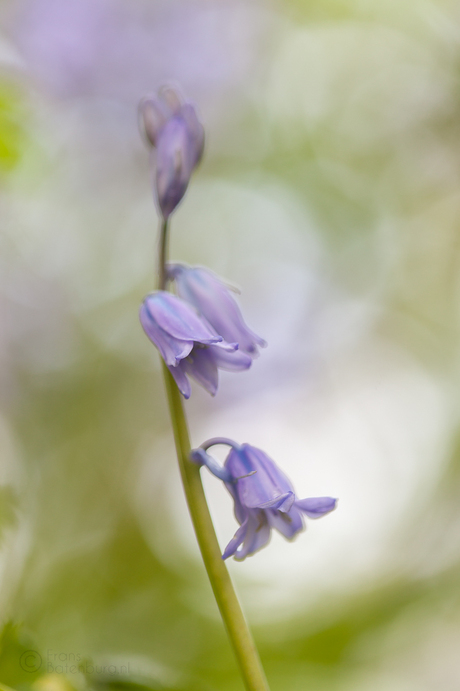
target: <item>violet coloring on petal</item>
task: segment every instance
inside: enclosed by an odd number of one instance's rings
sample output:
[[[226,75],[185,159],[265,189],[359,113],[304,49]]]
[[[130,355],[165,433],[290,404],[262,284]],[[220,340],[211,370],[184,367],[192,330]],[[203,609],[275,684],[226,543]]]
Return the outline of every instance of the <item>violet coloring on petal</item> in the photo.
[[[258,355],[258,346],[265,347],[267,343],[245,324],[240,310],[229,288],[211,270],[201,267],[190,267],[179,264],[170,264],[167,269],[169,277],[175,280],[180,297],[192,304],[223,338],[229,342],[238,342],[239,350],[253,357]]]
[[[259,550],[269,542],[272,528],[277,530],[287,539],[292,539],[305,528],[303,513],[310,518],[318,518],[334,510],[338,500],[330,497],[320,497],[297,500],[292,485],[289,480],[273,461],[261,450],[248,444],[239,445],[227,439],[213,439],[192,452],[191,460],[199,465],[206,465],[211,472],[224,481],[226,487],[234,499],[234,508],[236,519],[241,525],[224,551],[223,560],[233,555],[236,560],[241,560]],[[223,467],[219,467],[216,461],[207,453],[207,449],[216,444],[229,444],[231,448]]]
[[[145,333],[158,349],[184,398],[190,398],[191,389],[188,374],[213,395],[218,391],[218,369],[238,371],[249,368],[252,362],[249,356],[238,351],[238,344],[226,342],[213,328],[204,317],[200,316],[189,303],[166,291],[159,291],[147,295],[140,309],[140,320]]]
[[[144,97],[139,106],[140,123],[147,142],[152,148],[151,160],[155,178],[154,189],[159,208],[163,218],[167,219],[183,198],[193,171],[201,159],[204,143],[204,131],[192,104],[184,101],[174,89],[167,87],[160,90],[159,95]]]

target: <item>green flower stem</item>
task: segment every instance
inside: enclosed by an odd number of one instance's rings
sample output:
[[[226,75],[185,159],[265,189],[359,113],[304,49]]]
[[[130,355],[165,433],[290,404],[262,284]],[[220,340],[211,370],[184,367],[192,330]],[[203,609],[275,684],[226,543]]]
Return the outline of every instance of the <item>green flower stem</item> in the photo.
[[[168,250],[168,239],[169,235],[168,230],[168,219],[163,219],[160,226],[159,252],[158,269],[158,286],[160,290],[164,290],[166,286],[166,265]]]
[[[164,376],[179,466],[189,511],[205,567],[226,629],[240,668],[247,691],[269,691],[269,689],[256,648],[239,603],[225,563],[222,559],[220,550],[201,481],[200,468],[189,460],[191,448],[186,420],[181,395],[175,382],[166,365],[162,362]],[[159,289],[164,289],[166,283],[165,270],[167,235],[167,221],[163,221],[161,228],[160,248]]]
[[[239,664],[247,691],[268,691],[268,686],[253,639],[247,625],[225,564],[221,557],[221,553],[207,504],[200,476],[200,468],[189,460],[189,456],[191,448],[187,426],[180,393],[172,376],[163,362],[163,369],[179,465],[188,507],[205,567],[225,626]]]

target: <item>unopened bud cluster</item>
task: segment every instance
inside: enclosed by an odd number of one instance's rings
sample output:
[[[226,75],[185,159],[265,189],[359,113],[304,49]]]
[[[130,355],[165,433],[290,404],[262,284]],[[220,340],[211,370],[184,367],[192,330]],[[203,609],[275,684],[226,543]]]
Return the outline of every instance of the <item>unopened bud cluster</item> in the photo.
[[[201,159],[204,143],[204,131],[192,104],[184,101],[180,94],[170,87],[164,87],[157,95],[144,97],[139,106],[140,124],[147,142],[151,148],[151,157],[155,178],[154,188],[158,205],[163,218],[167,219],[183,198],[193,171]]]

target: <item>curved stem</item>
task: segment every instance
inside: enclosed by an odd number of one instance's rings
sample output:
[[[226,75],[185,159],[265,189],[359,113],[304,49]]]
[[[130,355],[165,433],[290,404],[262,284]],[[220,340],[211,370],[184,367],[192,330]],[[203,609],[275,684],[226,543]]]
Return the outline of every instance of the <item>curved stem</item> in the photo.
[[[213,446],[218,445],[225,445],[237,450],[241,446],[229,438],[220,437],[216,437],[206,441],[199,447],[206,451]]]
[[[200,468],[190,461],[191,445],[181,396],[174,379],[163,361],[162,366],[179,466],[189,511],[203,560],[218,607],[239,665],[245,686],[248,691],[269,691],[268,686],[255,645],[245,619],[224,561],[223,561],[201,481]],[[164,289],[166,282],[165,270],[168,224],[166,220],[161,223],[159,280],[159,288]]]

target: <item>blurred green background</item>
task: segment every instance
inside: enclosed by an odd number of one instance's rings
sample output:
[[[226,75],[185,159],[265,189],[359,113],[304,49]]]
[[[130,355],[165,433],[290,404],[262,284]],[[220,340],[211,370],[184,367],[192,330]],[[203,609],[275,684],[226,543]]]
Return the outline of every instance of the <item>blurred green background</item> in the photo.
[[[166,81],[176,81],[197,105],[206,130],[206,154],[172,223],[172,259],[208,266],[242,290],[240,301],[249,325],[270,343],[248,373],[222,376],[216,399],[195,387],[187,406],[194,445],[218,434],[263,447],[291,477],[299,496],[332,495],[341,500],[335,513],[314,524],[291,545],[275,535],[267,549],[230,568],[255,635],[272,691],[456,691],[460,686],[460,467],[459,424],[460,7],[449,1],[336,0],[288,1],[172,0],[3,0],[0,5],[0,574],[0,688],[48,691],[95,689],[238,690],[242,687],[197,551],[179,481],[157,355],[138,324],[138,305],[154,284],[157,219],[152,197],[148,159],[137,130],[136,110],[139,99]],[[236,530],[230,501],[217,479],[203,478],[222,547]]]

